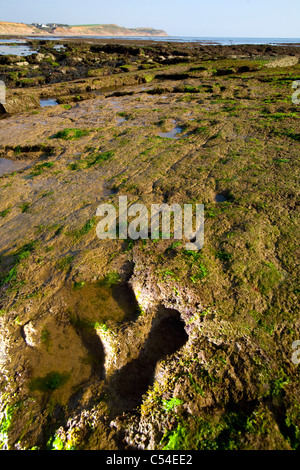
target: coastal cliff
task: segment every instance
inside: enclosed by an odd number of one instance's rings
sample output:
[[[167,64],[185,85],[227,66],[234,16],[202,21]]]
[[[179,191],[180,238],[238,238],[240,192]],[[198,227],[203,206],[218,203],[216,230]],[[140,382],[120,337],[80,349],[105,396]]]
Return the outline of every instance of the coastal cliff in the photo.
[[[65,36],[130,36],[134,37],[139,36],[168,36],[165,31],[152,28],[127,28],[112,24],[104,25],[99,24],[89,25],[81,25],[67,26],[55,25],[53,26],[41,25],[41,27],[29,24],[9,22],[0,22],[0,35],[27,36],[31,35],[40,36],[50,36],[54,35]]]

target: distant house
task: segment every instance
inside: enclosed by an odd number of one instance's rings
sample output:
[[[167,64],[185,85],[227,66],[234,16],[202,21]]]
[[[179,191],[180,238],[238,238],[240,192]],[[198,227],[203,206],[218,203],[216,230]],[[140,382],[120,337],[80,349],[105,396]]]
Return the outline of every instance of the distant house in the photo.
[[[40,29],[48,29],[52,28],[53,29],[59,27],[69,27],[69,25],[65,24],[47,23],[48,24],[32,23],[32,26],[34,26]]]
[[[38,28],[47,28],[47,25],[45,24],[36,23],[32,23],[32,25]]]

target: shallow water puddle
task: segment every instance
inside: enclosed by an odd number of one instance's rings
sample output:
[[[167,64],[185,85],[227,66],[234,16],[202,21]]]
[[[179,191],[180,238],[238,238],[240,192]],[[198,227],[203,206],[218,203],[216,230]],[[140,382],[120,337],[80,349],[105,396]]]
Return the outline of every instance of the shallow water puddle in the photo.
[[[54,49],[58,51],[64,50],[66,49],[65,45],[54,45],[53,48]]]
[[[120,102],[113,100],[112,100],[109,102],[112,108],[115,109],[122,109],[122,106],[120,106]]]
[[[116,119],[118,120],[117,121],[118,125],[117,123],[118,126],[122,125],[122,122],[123,124],[126,120],[126,118],[124,117],[120,117]]]
[[[217,194],[215,197],[215,202],[219,203],[221,202],[225,202],[227,200],[225,196],[221,194]]]
[[[0,176],[2,176],[5,174],[10,174],[23,168],[27,166],[28,164],[28,162],[14,161],[8,159],[2,158],[0,158]]]
[[[20,39],[1,39],[0,42],[0,44],[4,44],[19,43],[26,43],[26,40]]]
[[[23,56],[35,54],[38,52],[33,50],[27,45],[15,45],[17,46],[12,45],[8,45],[8,40],[6,41],[1,40],[0,45],[0,55],[10,55]],[[13,40],[14,43],[18,42],[18,40]],[[4,42],[6,43],[7,41],[7,44],[3,44]]]
[[[48,392],[57,388],[61,403],[67,403],[75,392],[93,375],[100,380],[104,379],[105,350],[96,328],[100,328],[107,332],[111,321],[113,324],[131,320],[137,317],[138,311],[138,305],[132,290],[127,283],[120,282],[111,286],[107,277],[106,282],[76,282],[69,286],[65,286],[55,294],[56,300],[61,307],[61,315],[64,321],[60,322],[52,315],[39,325],[30,325],[23,327],[23,335],[28,344],[37,341],[42,343],[38,350],[30,347],[27,351],[27,356],[30,365],[31,377],[30,387],[32,391]]]
[[[175,127],[175,128],[168,132],[164,133],[159,133],[160,138],[161,137],[173,139],[178,139],[182,136],[178,136],[176,135],[182,133],[182,128],[178,126]]]
[[[40,99],[40,103],[41,107],[45,107],[58,105],[57,101],[56,101],[53,99]]]
[[[65,287],[61,290],[60,295],[64,303],[68,305],[68,311],[71,317],[75,316],[79,323],[84,322],[95,322],[102,324],[110,320],[114,322],[120,322],[133,319],[137,312],[137,305],[135,297],[132,291],[126,284],[122,283],[112,286],[105,285],[100,282],[90,283],[80,282],[74,284],[72,288]]]

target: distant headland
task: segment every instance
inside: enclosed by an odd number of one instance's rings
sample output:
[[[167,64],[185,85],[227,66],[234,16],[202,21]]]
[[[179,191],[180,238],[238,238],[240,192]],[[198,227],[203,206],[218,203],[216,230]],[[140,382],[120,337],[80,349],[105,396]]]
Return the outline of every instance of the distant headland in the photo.
[[[72,25],[51,23],[43,24],[35,23],[31,24],[8,22],[4,22],[0,21],[0,35],[4,36],[76,36],[117,36],[115,37],[130,36],[134,37],[141,36],[168,36],[165,31],[152,28],[141,27],[139,28],[127,28],[112,24],[101,24],[79,25]]]

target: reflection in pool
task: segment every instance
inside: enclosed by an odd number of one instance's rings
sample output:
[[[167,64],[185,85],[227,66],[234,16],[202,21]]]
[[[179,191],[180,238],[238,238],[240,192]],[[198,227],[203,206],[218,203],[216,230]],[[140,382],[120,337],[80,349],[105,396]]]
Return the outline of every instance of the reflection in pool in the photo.
[[[13,55],[22,56],[31,55],[37,53],[37,51],[31,49],[26,43],[26,41],[18,39],[14,39],[8,40],[10,39],[2,40],[1,38],[0,43],[0,55]]]
[[[215,202],[225,202],[227,200],[225,196],[221,194],[217,194],[215,197]]]
[[[182,128],[178,126],[177,126],[170,131],[165,133],[159,133],[159,135],[160,137],[176,139],[180,138],[181,137],[176,135],[182,132]]]
[[[4,158],[0,158],[0,177],[4,175],[5,174],[10,174],[14,172],[23,168],[28,165],[28,162],[22,161],[14,161]]]
[[[40,99],[40,103],[41,107],[43,107],[54,106],[58,104],[54,99]]]
[[[60,45],[54,45],[53,48],[54,49],[58,51],[61,51],[66,49],[66,47],[62,44],[58,44]]]

